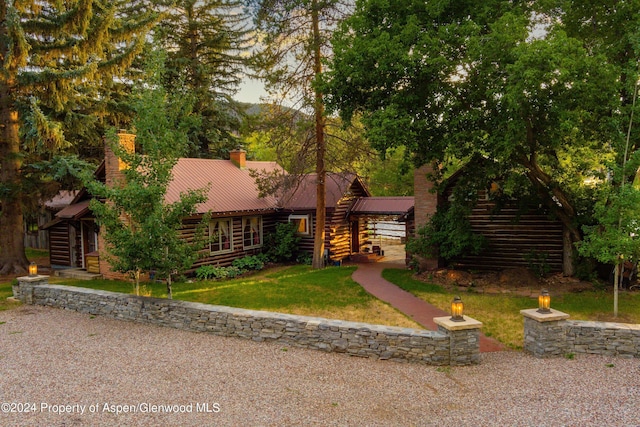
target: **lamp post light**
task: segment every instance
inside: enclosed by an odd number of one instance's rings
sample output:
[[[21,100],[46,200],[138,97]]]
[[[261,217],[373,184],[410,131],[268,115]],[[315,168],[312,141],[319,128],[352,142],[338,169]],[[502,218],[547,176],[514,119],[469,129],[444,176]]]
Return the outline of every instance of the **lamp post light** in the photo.
[[[29,277],[33,277],[37,276],[38,272],[38,267],[36,263],[32,261],[28,267],[28,269]]]
[[[464,317],[463,316],[464,305],[460,297],[456,296],[453,300],[451,304],[451,312],[452,316],[451,316],[450,320],[456,322],[460,322],[465,321]]]
[[[545,314],[551,313],[550,304],[550,296],[549,292],[545,289],[544,288],[538,298],[538,302],[539,306],[537,312]]]

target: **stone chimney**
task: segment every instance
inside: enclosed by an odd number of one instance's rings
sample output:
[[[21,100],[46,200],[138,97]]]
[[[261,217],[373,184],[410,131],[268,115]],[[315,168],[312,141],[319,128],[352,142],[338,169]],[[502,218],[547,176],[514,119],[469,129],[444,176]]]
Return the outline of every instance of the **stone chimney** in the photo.
[[[240,148],[233,149],[235,150],[230,151],[230,159],[237,167],[241,169],[245,169],[246,167],[246,152],[244,149]]]
[[[431,164],[427,164],[415,169],[414,175],[415,219],[416,230],[428,223],[432,215],[436,214],[438,194],[433,191],[434,185],[431,176],[433,173],[433,168]]]
[[[117,182],[123,182],[124,178],[122,171],[127,168],[127,164],[121,159],[117,157],[108,143],[105,143],[105,181],[108,186],[114,185]],[[133,153],[135,150],[135,135],[121,130],[117,135],[120,146],[124,148],[128,152]]]
[[[438,204],[438,196],[437,192],[433,191],[434,183],[431,176],[434,170],[432,164],[426,164],[414,170],[414,201],[415,229],[417,230],[428,223],[431,217],[436,213]],[[427,259],[420,259],[420,266],[422,270],[427,269],[436,269],[439,265],[439,258],[437,256]]]
[[[105,184],[110,187],[117,185],[124,185],[125,177],[122,171],[129,166],[124,161],[116,156],[109,143],[105,142]],[[107,244],[101,231],[98,235],[99,269],[104,279],[124,280],[128,279],[126,275],[113,270],[108,260],[107,249]],[[135,150],[135,135],[122,130],[117,134],[119,145],[124,148],[127,152],[133,153]]]

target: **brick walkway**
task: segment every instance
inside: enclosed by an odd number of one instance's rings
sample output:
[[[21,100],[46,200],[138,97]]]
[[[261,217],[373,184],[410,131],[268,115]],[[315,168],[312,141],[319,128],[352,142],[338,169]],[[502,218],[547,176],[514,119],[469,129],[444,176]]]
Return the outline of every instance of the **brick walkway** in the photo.
[[[368,292],[377,298],[388,303],[394,307],[407,315],[427,329],[437,330],[437,325],[433,322],[433,318],[450,315],[448,313],[418,298],[409,292],[405,291],[383,278],[381,274],[383,269],[388,268],[405,268],[404,264],[399,264],[382,262],[380,263],[366,263],[358,264],[357,270],[353,273],[352,278],[358,283]],[[480,339],[480,352],[488,352],[504,350],[504,346],[497,341],[481,334]]]

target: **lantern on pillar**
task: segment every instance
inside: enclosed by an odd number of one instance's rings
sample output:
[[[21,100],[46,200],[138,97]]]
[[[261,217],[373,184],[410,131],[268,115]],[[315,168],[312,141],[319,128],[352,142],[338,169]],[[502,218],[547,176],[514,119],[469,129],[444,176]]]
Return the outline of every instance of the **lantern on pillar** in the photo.
[[[538,298],[538,302],[539,306],[537,312],[545,314],[551,313],[550,304],[550,296],[549,292],[545,289],[544,288]]]
[[[28,267],[29,276],[32,277],[36,276],[38,273],[38,267],[36,263],[32,261]]]
[[[452,317],[449,319],[456,322],[459,322],[464,321],[463,313],[464,307],[464,305],[460,297],[456,296],[453,300],[451,304],[451,311]]]

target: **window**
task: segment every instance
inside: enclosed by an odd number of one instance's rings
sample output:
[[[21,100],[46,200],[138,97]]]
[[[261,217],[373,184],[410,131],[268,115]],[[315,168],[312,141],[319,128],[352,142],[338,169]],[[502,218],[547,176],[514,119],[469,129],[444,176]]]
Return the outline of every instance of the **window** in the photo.
[[[262,217],[247,217],[243,219],[243,240],[244,248],[246,249],[258,247],[262,245]]]
[[[289,215],[289,222],[296,224],[296,230],[297,234],[304,235],[311,235],[311,228],[310,215]]]
[[[218,253],[229,252],[233,250],[233,219],[220,219],[218,220],[213,220],[210,224],[210,249],[211,253]]]
[[[25,228],[28,234],[35,234],[39,231],[38,222],[37,216],[33,215],[27,215],[25,214],[24,218]]]

